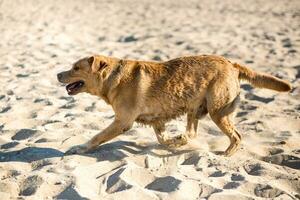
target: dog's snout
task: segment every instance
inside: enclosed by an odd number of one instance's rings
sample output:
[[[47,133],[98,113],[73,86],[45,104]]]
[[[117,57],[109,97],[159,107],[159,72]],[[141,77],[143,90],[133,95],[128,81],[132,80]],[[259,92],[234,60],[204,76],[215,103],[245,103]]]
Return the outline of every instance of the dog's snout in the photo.
[[[60,73],[58,73],[57,76],[58,81],[60,81],[62,77],[62,74]]]

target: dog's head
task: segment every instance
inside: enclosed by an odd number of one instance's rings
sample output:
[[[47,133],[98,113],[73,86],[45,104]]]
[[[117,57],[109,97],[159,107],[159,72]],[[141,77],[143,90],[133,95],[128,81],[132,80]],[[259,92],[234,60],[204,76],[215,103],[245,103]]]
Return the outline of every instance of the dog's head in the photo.
[[[106,57],[98,56],[91,56],[93,57],[88,57],[81,59],[75,63],[73,65],[71,69],[57,74],[57,78],[59,82],[67,84],[66,89],[69,95],[75,95],[82,92],[87,92],[93,94],[98,94],[102,87],[102,83],[104,70],[109,65],[107,61]]]

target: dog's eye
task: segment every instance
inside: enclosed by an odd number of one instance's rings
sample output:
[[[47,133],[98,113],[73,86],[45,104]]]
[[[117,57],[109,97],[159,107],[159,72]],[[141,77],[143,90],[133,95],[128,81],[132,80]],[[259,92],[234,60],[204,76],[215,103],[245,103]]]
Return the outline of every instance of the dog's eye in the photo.
[[[79,68],[80,67],[76,66],[74,68],[75,71],[79,70]]]

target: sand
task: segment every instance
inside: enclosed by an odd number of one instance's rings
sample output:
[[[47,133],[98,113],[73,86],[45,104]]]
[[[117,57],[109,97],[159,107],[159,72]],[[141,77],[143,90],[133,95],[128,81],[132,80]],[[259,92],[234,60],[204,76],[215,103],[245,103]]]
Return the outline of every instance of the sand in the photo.
[[[198,1],[160,0],[156,1],[136,0],[104,0],[100,1],[58,0],[49,1],[39,0],[1,0],[0,5],[0,183],[0,195],[2,200],[9,199],[146,199],[186,199],[190,200],[197,199],[300,199],[300,185],[300,50],[300,4],[299,0],[229,1],[206,0]],[[113,110],[99,98],[84,94],[71,97],[56,79],[56,73],[70,68],[71,64],[78,59],[93,54],[100,54],[124,58],[147,60],[165,60],[186,55],[211,54],[222,55],[233,61],[244,64],[256,70],[269,73],[290,81],[294,88],[290,93],[278,93],[263,89],[255,89],[246,84],[242,85],[241,101],[235,121],[243,139],[240,150],[230,158],[215,154],[227,148],[229,141],[212,122],[209,116],[199,122],[198,137],[187,145],[178,149],[168,149],[158,144],[152,128],[135,124],[131,130],[102,146],[92,154],[64,156],[64,152],[72,146],[86,142],[94,135],[105,128],[114,118]],[[170,135],[179,133],[185,129],[186,118],[183,116],[167,124]]]

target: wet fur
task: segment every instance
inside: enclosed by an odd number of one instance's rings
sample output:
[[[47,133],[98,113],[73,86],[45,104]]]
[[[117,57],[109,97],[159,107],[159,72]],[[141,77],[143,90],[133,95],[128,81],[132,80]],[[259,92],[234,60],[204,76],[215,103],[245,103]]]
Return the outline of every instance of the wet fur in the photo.
[[[69,83],[73,81],[82,80],[85,82],[85,87],[79,92],[87,92],[91,94],[99,96],[112,106],[115,112],[115,119],[112,124],[85,144],[71,148],[67,153],[82,153],[95,148],[99,145],[113,138],[131,128],[134,122],[140,123],[152,126],[160,143],[172,147],[177,147],[186,144],[189,138],[194,138],[197,134],[198,119],[202,118],[208,113],[223,133],[229,137],[231,143],[225,152],[226,155],[231,155],[237,150],[241,137],[234,126],[230,116],[232,115],[239,101],[240,85],[239,83],[241,79],[245,80],[257,87],[262,87],[280,91],[288,91],[292,88],[288,83],[272,76],[255,72],[250,69],[237,64],[233,64],[225,58],[211,55],[203,55],[177,58],[166,62],[151,62],[131,60],[124,60],[116,58],[101,56],[94,56],[82,59],[73,65],[80,68],[74,72],[74,68],[68,71],[60,73],[59,82]],[[165,123],[187,113],[187,125],[186,132],[174,138],[169,137],[165,130]]]

